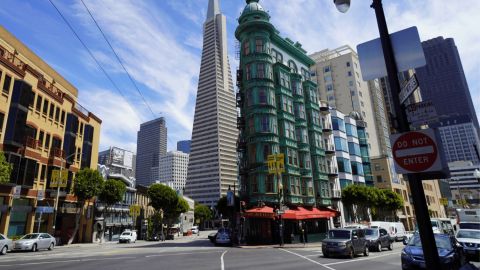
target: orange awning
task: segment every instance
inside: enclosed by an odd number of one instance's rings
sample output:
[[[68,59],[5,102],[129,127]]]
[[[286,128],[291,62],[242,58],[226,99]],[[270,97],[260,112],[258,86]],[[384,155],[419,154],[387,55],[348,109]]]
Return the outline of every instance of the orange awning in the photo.
[[[295,209],[286,210],[284,214],[282,216],[283,219],[293,219],[298,220],[313,219],[328,218],[337,216],[337,211],[331,209],[325,210],[321,210],[317,208],[307,209],[302,207],[298,207]]]
[[[256,207],[245,211],[244,216],[248,218],[274,218],[275,214],[273,209],[272,207],[264,206],[262,207]]]

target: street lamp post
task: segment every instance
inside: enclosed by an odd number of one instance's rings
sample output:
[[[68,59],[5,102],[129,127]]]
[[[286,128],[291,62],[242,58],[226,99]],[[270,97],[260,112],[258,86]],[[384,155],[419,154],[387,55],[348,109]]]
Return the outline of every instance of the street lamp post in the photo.
[[[278,172],[278,179],[277,177],[278,185],[278,207],[279,215],[278,213],[279,220],[279,224],[280,246],[283,246],[284,244],[283,225],[283,221],[281,212],[283,211],[282,207],[283,195],[283,188],[281,172]]]
[[[410,130],[405,111],[399,99],[399,94],[401,89],[398,77],[398,72],[391,42],[381,0],[373,0],[371,6],[375,11],[386,67],[391,94],[393,108],[395,112],[394,126],[397,132],[406,132]],[[421,177],[416,174],[408,174],[408,178],[412,194],[413,203],[415,210],[424,255],[427,269],[440,269],[441,267],[429,215],[422,183]],[[346,12],[350,4],[350,0],[333,0],[340,12]]]

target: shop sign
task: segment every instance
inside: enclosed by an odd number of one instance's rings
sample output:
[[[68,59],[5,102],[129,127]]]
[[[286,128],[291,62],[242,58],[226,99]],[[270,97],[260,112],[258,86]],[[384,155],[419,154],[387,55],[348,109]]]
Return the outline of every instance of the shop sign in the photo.
[[[49,206],[37,206],[36,211],[34,212],[38,213],[42,213],[47,214],[54,213],[54,208]]]

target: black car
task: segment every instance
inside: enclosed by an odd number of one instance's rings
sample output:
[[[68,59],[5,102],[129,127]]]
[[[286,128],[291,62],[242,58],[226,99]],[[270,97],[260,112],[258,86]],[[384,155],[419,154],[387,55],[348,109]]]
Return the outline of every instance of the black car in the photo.
[[[352,259],[355,255],[363,253],[364,257],[369,255],[369,250],[367,245],[367,241],[365,237],[365,233],[364,229],[343,228],[341,229],[335,229],[329,230],[327,238],[322,241],[322,250],[323,256],[327,258],[335,255],[346,256]]]
[[[381,228],[369,228],[365,229],[365,238],[367,239],[369,248],[371,250],[375,250],[381,252],[383,247],[384,248],[388,248],[388,250],[392,250],[393,248],[393,240],[389,237],[388,233],[385,229]]]
[[[434,237],[442,267],[442,269],[454,270],[459,268],[466,264],[466,258],[462,247],[453,236],[446,234],[435,234]],[[426,269],[426,266],[419,234],[416,234],[411,237],[407,244],[402,251],[401,256],[401,264],[403,270],[416,269]]]

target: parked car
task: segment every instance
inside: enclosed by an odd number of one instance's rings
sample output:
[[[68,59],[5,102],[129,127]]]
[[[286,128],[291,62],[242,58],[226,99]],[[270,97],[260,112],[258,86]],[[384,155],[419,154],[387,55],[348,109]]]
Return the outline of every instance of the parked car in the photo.
[[[192,226],[191,230],[193,234],[198,234],[199,232],[199,226]]]
[[[450,219],[444,218],[432,218],[431,221],[432,229],[434,233],[443,234],[447,234],[454,235],[454,228]]]
[[[131,243],[131,242],[135,243],[137,239],[137,235],[136,231],[125,230],[120,236],[119,239],[119,243]]]
[[[53,250],[53,249],[55,245],[55,238],[49,234],[47,233],[31,233],[33,234],[29,234],[25,235],[19,239],[14,242],[13,250],[29,250],[33,252],[37,251],[40,249],[44,249]]]
[[[13,248],[13,244],[12,240],[6,237],[5,235],[1,234],[0,235],[0,255],[4,255]]]
[[[220,245],[220,244],[224,245],[228,245],[232,244],[231,233],[230,229],[226,228],[220,228],[217,233],[216,236],[215,241],[215,245]]]
[[[375,250],[381,252],[383,247],[384,248],[388,248],[390,250],[394,249],[393,248],[393,242],[389,236],[386,230],[382,228],[367,228],[369,229],[365,229],[365,238],[367,239],[369,248],[371,250]]]
[[[434,237],[442,267],[442,269],[449,270],[458,269],[466,263],[466,258],[462,246],[456,241],[455,237],[448,234],[435,234]],[[403,270],[414,269],[426,269],[425,259],[424,259],[421,241],[419,234],[415,234],[409,241],[402,251],[401,256],[401,264]]]
[[[364,229],[368,228],[368,226],[361,224],[350,224],[348,225],[343,228],[349,229],[353,229],[357,228],[358,229]]]
[[[480,259],[480,230],[466,229],[459,229],[456,235],[456,238],[458,242],[462,245],[465,253],[467,257],[471,257],[474,260],[479,261]]]
[[[363,253],[364,257],[369,255],[368,243],[365,237],[365,233],[364,229],[348,229],[342,228],[340,229],[333,229],[328,231],[327,238],[322,241],[322,248],[323,256],[327,258],[336,255],[347,256],[352,259],[355,255]]]

